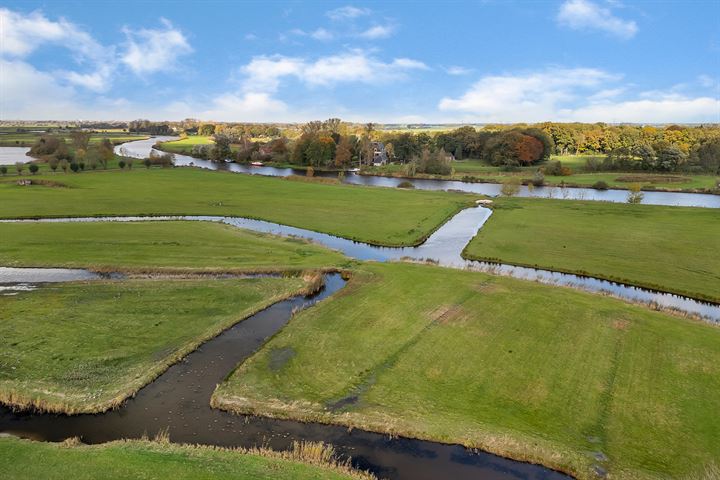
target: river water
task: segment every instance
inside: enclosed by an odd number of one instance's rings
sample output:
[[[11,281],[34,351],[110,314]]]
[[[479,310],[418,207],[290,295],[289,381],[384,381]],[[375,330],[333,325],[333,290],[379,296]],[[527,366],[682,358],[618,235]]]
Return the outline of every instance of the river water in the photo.
[[[483,452],[475,452],[460,446],[402,438],[390,438],[385,435],[330,425],[297,422],[234,414],[211,408],[209,402],[216,386],[240,363],[251,355],[288,322],[294,311],[307,307],[341,289],[345,283],[338,274],[325,275],[325,288],[311,297],[296,297],[276,304],[242,321],[206,343],[167,370],[118,409],[101,414],[73,416],[19,412],[0,406],[0,432],[46,441],[58,441],[77,435],[86,443],[100,443],[123,438],[138,438],[145,434],[152,436],[166,428],[173,442],[246,447],[265,445],[278,450],[289,449],[293,440],[322,441],[334,445],[340,455],[352,457],[354,466],[371,471],[382,478],[419,480],[449,478],[458,479],[517,480],[521,479],[554,480],[567,479],[567,476],[540,466],[514,461]]]
[[[342,455],[351,456],[355,466],[372,471],[381,477],[395,479],[559,479],[568,477],[546,468],[502,458],[488,453],[474,452],[459,446],[401,438],[392,439],[379,434],[333,426],[237,415],[210,408],[209,399],[215,388],[236,366],[260,347],[290,320],[293,310],[307,307],[341,289],[345,283],[338,274],[329,274],[323,291],[309,298],[297,297],[276,304],[243,321],[206,343],[141,390],[120,409],[102,414],[70,416],[13,411],[0,406],[0,432],[49,441],[58,441],[71,436],[80,436],[87,443],[98,443],[121,438],[134,438],[168,429],[172,441],[227,446],[252,446],[263,444],[276,449],[288,449],[293,440],[324,441],[333,444]],[[436,231],[421,246],[400,248],[377,247],[321,233],[246,218],[201,216],[84,218],[25,220],[20,221],[64,222],[69,221],[138,221],[163,220],[216,221],[255,231],[306,238],[361,260],[389,261],[402,259],[429,260],[441,266],[476,270],[608,294],[628,300],[654,304],[687,312],[715,322],[720,321],[720,306],[673,295],[597,279],[523,267],[465,260],[461,255],[462,250],[493,212],[481,207],[463,210]],[[24,284],[33,288],[44,282],[68,280],[91,280],[99,277],[89,271],[53,269],[44,275],[42,269],[0,269],[0,285],[21,287],[14,294],[23,291]],[[667,205],[690,205],[717,208],[712,195],[674,194],[653,199]],[[489,193],[468,188],[500,188],[491,184],[412,180],[416,187],[436,190],[451,189],[448,185],[458,183],[476,193]],[[241,173],[272,175],[300,173],[290,169],[261,169],[234,164],[221,164],[220,167]],[[124,145],[126,155],[144,157],[157,138]],[[178,155],[175,163],[211,168],[218,168],[218,164]],[[367,179],[372,185],[398,180],[379,177],[347,176],[360,183]]]
[[[517,196],[523,197],[602,201],[618,203],[627,203],[628,194],[626,190],[611,189],[603,191],[590,188],[537,187],[531,190],[526,186],[522,186]],[[215,170],[224,170],[236,173],[276,176],[305,175],[305,171],[299,169],[268,167],[270,166],[254,167],[246,164],[213,162],[175,153],[175,165],[186,166]],[[643,204],[675,206],[690,206],[712,208],[720,208],[720,195],[672,192],[644,192]],[[452,190],[494,196],[500,195],[501,185],[492,183],[476,183],[446,180],[410,179],[416,189],[442,191]],[[117,146],[115,150],[117,154],[139,158],[148,157],[156,142],[177,139],[177,137],[155,137],[148,139],[125,143]],[[363,175],[347,171],[344,182],[350,184],[384,187],[395,187],[405,179],[400,178]],[[315,171],[316,176],[336,177],[337,173]]]
[[[416,247],[380,247],[327,234],[269,222],[239,217],[217,216],[154,216],[132,217],[81,217],[19,220],[0,220],[0,223],[27,222],[55,223],[60,222],[126,222],[178,220],[187,221],[214,221],[253,231],[278,235],[304,238],[341,252],[347,256],[358,260],[387,261],[407,259],[417,261],[429,261],[443,267],[478,271],[528,280],[550,285],[569,287],[595,293],[601,293],[625,300],[685,313],[712,323],[720,323],[720,305],[701,301],[686,297],[605,280],[597,278],[513,265],[464,259],[461,254],[463,250],[492,214],[491,210],[480,206],[462,210],[439,228],[422,244]]]
[[[30,148],[28,147],[0,147],[0,165],[14,165],[18,162],[25,163],[34,159],[26,155]]]

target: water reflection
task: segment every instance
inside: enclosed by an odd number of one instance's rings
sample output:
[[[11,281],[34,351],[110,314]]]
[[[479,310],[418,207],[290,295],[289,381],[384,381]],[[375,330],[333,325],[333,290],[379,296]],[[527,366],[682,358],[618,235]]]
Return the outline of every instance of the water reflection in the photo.
[[[626,204],[628,195],[626,190],[611,189],[602,191],[590,188],[552,187],[547,186],[530,189],[526,186],[521,186],[517,196],[522,197],[601,201]],[[188,156],[176,154],[176,165],[216,170],[223,170],[237,173],[273,176],[304,175],[306,171],[289,168],[257,167],[243,164],[206,161]],[[644,192],[643,204],[675,206],[688,206],[712,208],[720,208],[720,195],[671,192]],[[448,191],[452,190],[492,196],[500,195],[501,185],[490,183],[475,183],[445,180],[413,179],[411,181],[416,189],[440,191]],[[155,137],[150,139],[125,143],[116,147],[116,153],[137,158],[143,158],[149,155],[153,145],[157,142],[177,139],[177,137]],[[344,182],[349,184],[394,188],[405,179],[362,175],[347,171]],[[336,177],[337,173],[315,171],[316,176]]]
[[[388,261],[406,259],[418,261],[429,261],[443,267],[465,269],[533,281],[549,285],[570,287],[596,293],[603,293],[625,300],[642,303],[655,307],[675,310],[705,319],[711,322],[720,322],[720,305],[685,297],[591,277],[505,264],[467,260],[462,257],[462,251],[491,215],[492,211],[482,206],[462,210],[438,229],[422,244],[416,247],[405,247],[397,248],[376,246],[331,235],[265,221],[238,217],[214,216],[105,217],[36,219],[24,220],[0,220],[0,223],[17,222],[127,222],[181,220],[188,221],[209,221],[220,222],[240,228],[277,235],[304,238],[341,252],[347,256],[359,260]]]
[[[33,158],[26,155],[30,148],[28,147],[0,147],[0,165],[14,165],[19,162],[22,163],[26,163],[33,160]]]

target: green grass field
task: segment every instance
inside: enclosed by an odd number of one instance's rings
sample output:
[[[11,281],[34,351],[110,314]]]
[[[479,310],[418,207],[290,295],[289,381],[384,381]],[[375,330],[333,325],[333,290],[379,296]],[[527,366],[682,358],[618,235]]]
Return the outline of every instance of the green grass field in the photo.
[[[168,152],[181,154],[190,155],[194,146],[199,145],[213,145],[214,141],[208,136],[193,135],[180,140],[165,142],[161,143],[161,149]]]
[[[0,134],[0,146],[21,146],[30,147],[42,136],[48,135],[51,136],[59,136],[64,138],[68,144],[72,142],[69,134],[51,133],[13,133]],[[147,135],[130,134],[123,132],[104,132],[102,133],[92,133],[90,140],[91,144],[99,143],[102,139],[107,138],[113,143],[116,144],[147,138]]]
[[[34,406],[44,410],[71,413],[103,411],[119,404],[201,343],[253,313],[304,288],[306,283],[300,278],[203,279],[170,280],[166,279],[79,282],[50,285],[14,296],[0,296],[0,402],[21,407]]]
[[[324,185],[273,178],[197,170],[190,168],[162,169],[147,169],[135,167],[132,171],[100,171],[77,174],[37,175],[34,179],[60,182],[63,186],[18,186],[14,178],[0,179],[0,217],[9,218],[55,216],[181,214],[246,216],[332,234],[355,240],[384,245],[410,245],[420,243],[435,229],[462,208],[473,204],[475,196],[442,192],[416,191],[340,185]]]
[[[106,222],[102,223],[0,223],[0,265],[32,267],[80,267],[103,271],[144,269],[266,271],[313,269],[346,265],[348,260],[340,254],[299,239],[280,237],[257,233],[211,222],[196,222],[165,221],[159,222],[125,223]]]
[[[0,438],[0,477],[6,480],[94,480],[98,479],[115,480],[126,480],[171,478],[177,480],[315,480],[370,479],[370,477],[333,464],[324,465],[285,454],[263,450],[228,450],[194,446],[185,446],[146,441],[119,441],[94,446],[42,443],[10,438]]]
[[[469,258],[489,260],[589,275],[662,290],[716,302],[720,302],[720,255],[716,254],[720,234],[720,212],[716,209],[618,204],[559,200],[510,198],[497,200],[493,215],[466,248],[464,254]]]
[[[591,469],[595,463],[607,469],[612,479],[689,478],[720,457],[720,415],[720,328],[663,314],[606,297],[478,273],[407,264],[378,264],[362,266],[342,292],[295,317],[284,329],[221,384],[213,397],[213,405],[236,411],[328,422],[476,447],[569,471],[583,479],[597,478]],[[609,459],[596,460],[600,452]]]

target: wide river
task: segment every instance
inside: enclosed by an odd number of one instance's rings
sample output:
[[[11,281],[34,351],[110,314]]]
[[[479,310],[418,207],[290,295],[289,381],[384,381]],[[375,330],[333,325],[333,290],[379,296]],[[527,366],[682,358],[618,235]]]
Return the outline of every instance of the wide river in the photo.
[[[626,203],[628,195],[626,190],[611,189],[603,191],[590,188],[537,187],[531,190],[522,185],[517,196],[525,197],[552,198],[574,200],[587,200]],[[225,170],[237,173],[273,176],[305,175],[305,171],[290,168],[262,167],[254,167],[246,164],[215,162],[199,159],[185,155],[175,154],[175,164],[179,166],[188,166],[216,170]],[[642,203],[656,205],[705,207],[710,208],[720,208],[720,195],[672,192],[644,192]],[[412,179],[411,181],[416,189],[431,190],[453,190],[495,196],[500,194],[501,185],[492,183],[476,183],[446,180]],[[176,139],[176,137],[155,137],[149,139],[130,142],[116,146],[115,150],[117,154],[138,158],[148,157],[156,142]],[[405,179],[398,178],[364,175],[348,172],[345,176],[344,183],[383,187],[395,187]],[[338,176],[334,172],[315,172],[316,176]]]

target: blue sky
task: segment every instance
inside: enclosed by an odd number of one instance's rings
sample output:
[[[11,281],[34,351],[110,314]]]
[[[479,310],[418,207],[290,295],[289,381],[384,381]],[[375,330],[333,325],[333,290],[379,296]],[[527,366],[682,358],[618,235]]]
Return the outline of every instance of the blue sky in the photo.
[[[401,122],[534,122],[541,121],[670,122],[720,122],[720,1],[681,1],[579,0],[439,2],[242,2],[220,1],[162,2],[6,1],[0,7],[0,119],[180,119],[188,117],[222,121],[303,121],[337,116],[351,121]]]

